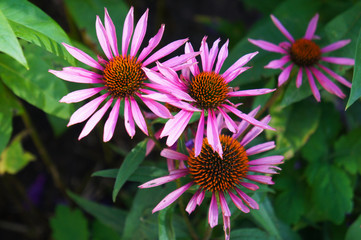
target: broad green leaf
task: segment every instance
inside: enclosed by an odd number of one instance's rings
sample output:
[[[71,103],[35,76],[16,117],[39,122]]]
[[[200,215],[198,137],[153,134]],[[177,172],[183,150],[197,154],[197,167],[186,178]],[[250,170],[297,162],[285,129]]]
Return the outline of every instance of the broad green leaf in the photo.
[[[348,100],[346,108],[349,108],[356,100],[360,98],[361,94],[361,31],[359,31],[359,36],[357,40],[356,50],[355,55],[355,67],[352,82],[351,92]]]
[[[348,230],[346,234],[345,240],[358,240],[360,238],[361,234],[361,214],[352,224],[348,229]]]
[[[335,163],[340,166],[344,168],[352,174],[361,173],[361,137],[360,139],[361,133],[361,128],[357,128],[359,129],[354,129],[347,134],[339,138],[335,143]]]
[[[97,220],[93,222],[92,227],[92,240],[120,240],[120,236],[116,231],[100,222],[100,221]]]
[[[59,79],[47,71],[55,64],[62,60],[57,57],[44,51],[40,48],[30,44],[24,44],[24,51],[26,56],[29,61],[29,70],[24,69],[21,65],[6,55],[0,55],[0,76],[5,84],[14,92],[14,94],[47,113],[67,120],[70,116],[72,111],[72,106],[68,104],[59,103],[59,100],[68,93],[68,91],[63,80]]]
[[[123,185],[134,172],[138,167],[143,160],[144,160],[146,148],[146,144],[147,140],[143,140],[142,142],[138,143],[136,147],[131,150],[131,152],[127,155],[118,171],[113,191],[113,200],[114,202],[119,191]]]
[[[125,4],[123,0],[80,0],[76,1],[70,0],[65,0],[66,6],[75,22],[77,26],[81,31],[85,38],[91,39],[94,43],[98,43],[95,26],[96,16],[100,16],[103,21],[104,17],[104,8],[107,8],[108,12],[114,23],[116,29],[118,40],[118,46],[121,46],[121,39],[124,22],[123,22],[129,9],[129,7]],[[135,16],[140,16],[141,12],[136,11]],[[85,31],[87,34],[86,36]]]
[[[122,210],[113,207],[109,207],[101,204],[99,204],[83,198],[69,191],[68,190],[68,195],[85,211],[89,214],[93,216],[105,225],[113,229],[118,233],[120,234],[123,230],[124,224],[124,220],[126,216],[126,212]]]
[[[322,161],[319,161],[310,163],[306,170],[306,176],[308,183],[312,189],[312,199],[313,205],[318,212],[323,215],[324,220],[329,220],[339,225],[344,219],[346,214],[352,210],[353,203],[352,202],[353,194],[351,182],[346,173],[339,168]]]
[[[265,232],[257,228],[242,228],[232,231],[231,232],[230,237],[231,235],[231,239],[238,239],[257,240],[273,240],[277,239],[276,237],[272,236],[271,236]]]
[[[20,45],[19,42],[16,37],[14,32],[9,23],[7,19],[3,13],[0,6],[0,52],[3,52],[9,55],[15,59],[21,64],[27,68],[28,68],[28,65]],[[0,5],[1,7],[1,2]]]
[[[302,84],[298,89],[296,86],[296,79],[295,79],[298,72],[298,68],[297,67],[297,71],[292,71],[292,74],[289,80],[289,84],[286,86],[286,89],[281,102],[280,105],[283,107],[285,107],[297,102],[298,102],[312,95],[312,92],[305,73],[303,70],[303,79]],[[314,103],[315,104],[316,104],[316,100],[313,99]]]
[[[67,60],[71,63],[74,63],[74,60],[61,44],[63,42],[69,43],[70,41],[66,34],[62,29],[52,18],[47,15],[40,9],[31,3],[25,0],[12,0],[10,1],[0,1],[0,9],[5,16],[16,36],[41,47]]]
[[[72,239],[81,240],[88,240],[89,238],[88,224],[87,220],[79,209],[72,210],[67,206],[62,205],[58,205],[55,211],[55,215],[50,220],[50,224],[52,231],[52,238],[55,240],[68,240]]]
[[[25,152],[22,147],[21,141],[25,134],[23,133],[24,134],[20,134],[16,137],[15,137],[8,147],[4,150],[0,156],[0,174],[8,173],[13,174],[15,174],[24,168],[29,162],[34,160],[35,156],[28,152]]]
[[[172,218],[174,209],[174,205],[171,206],[159,212],[158,217],[158,223],[159,239],[162,240],[169,240],[176,239],[176,238],[172,222]]]

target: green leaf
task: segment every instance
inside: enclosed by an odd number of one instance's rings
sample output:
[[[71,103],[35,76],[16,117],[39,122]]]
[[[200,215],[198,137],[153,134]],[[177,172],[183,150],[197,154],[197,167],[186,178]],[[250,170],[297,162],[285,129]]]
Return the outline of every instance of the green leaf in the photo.
[[[29,70],[24,69],[22,66],[6,55],[0,55],[0,76],[5,84],[14,92],[14,94],[47,113],[67,120],[70,116],[72,111],[72,106],[68,104],[64,104],[58,102],[62,97],[68,93],[66,86],[63,80],[56,77],[48,72],[49,68],[61,60],[55,56],[46,52],[40,48],[30,44],[24,44],[24,51],[26,56],[29,61]]]
[[[172,219],[174,207],[173,208],[174,205],[171,206],[159,212],[158,217],[158,223],[159,239],[162,240],[167,240],[176,239],[176,238],[172,222]]]
[[[120,235],[115,231],[111,228],[107,226],[100,222],[100,221],[97,220],[93,222],[92,227],[92,240],[118,240],[120,239]]]
[[[312,189],[312,195],[313,205],[318,212],[323,215],[324,220],[328,220],[332,221],[336,224],[340,224],[344,219],[346,214],[352,210],[353,202],[352,204],[353,193],[350,180],[346,174],[339,168],[322,161],[316,161],[318,162],[313,162],[307,167],[306,172],[307,180]]]
[[[303,83],[298,89],[296,86],[296,71],[292,71],[293,74],[290,76],[289,83],[286,89],[281,102],[280,105],[283,107],[285,107],[297,102],[298,102],[312,95],[312,92],[305,73],[305,71],[303,75]],[[315,105],[316,101],[316,100],[313,99]],[[297,67],[297,71],[298,73],[298,69]]]
[[[17,60],[18,62],[27,68],[28,68],[28,65],[20,45],[16,37],[14,32],[11,27],[8,21],[3,13],[1,9],[1,2],[0,4],[0,51],[5,53]]]
[[[146,144],[147,140],[143,140],[142,142],[138,143],[138,145],[134,148],[131,151],[126,157],[124,161],[119,169],[116,179],[113,191],[113,200],[114,202],[119,191],[123,185],[127,180],[134,172],[138,167],[143,160],[144,160],[146,149]]]
[[[93,216],[105,225],[115,230],[117,233],[121,233],[123,229],[124,224],[124,220],[126,216],[126,212],[122,210],[112,207],[110,207],[90,201],[79,196],[69,191],[68,190],[68,195],[84,210],[88,213]]]
[[[88,224],[87,219],[83,215],[81,211],[77,209],[72,210],[67,206],[62,205],[58,205],[55,212],[55,216],[50,219],[50,225],[52,229],[52,238],[55,240],[67,240],[71,239],[82,240],[89,240]]]
[[[10,1],[0,1],[0,9],[5,16],[16,36],[41,47],[67,60],[74,65],[74,59],[65,49],[61,44],[63,42],[69,43],[70,41],[66,34],[58,24],[54,20],[33,4],[25,0],[14,0]],[[1,19],[0,22],[4,22]]]
[[[21,142],[22,138],[26,135],[23,133],[15,137],[9,146],[4,150],[0,156],[0,174],[8,173],[13,174],[15,174],[24,168],[29,162],[34,160],[35,156],[28,152],[24,152]]]
[[[347,234],[346,232],[345,240],[359,240],[359,239],[361,235],[361,214],[352,224],[348,229]]]
[[[361,173],[361,137],[360,139],[361,132],[361,128],[357,128],[359,129],[354,129],[347,134],[339,138],[335,143],[335,163],[340,166],[344,168],[352,174]]]
[[[273,240],[277,239],[273,236],[268,235],[267,233],[257,228],[242,228],[240,229],[239,229],[232,231],[230,235],[232,239],[238,239],[257,240]]]
[[[361,94],[361,31],[359,31],[359,36],[357,40],[357,43],[355,55],[355,67],[352,81],[352,85],[350,95],[347,104],[346,109],[350,107],[356,100],[360,98]]]

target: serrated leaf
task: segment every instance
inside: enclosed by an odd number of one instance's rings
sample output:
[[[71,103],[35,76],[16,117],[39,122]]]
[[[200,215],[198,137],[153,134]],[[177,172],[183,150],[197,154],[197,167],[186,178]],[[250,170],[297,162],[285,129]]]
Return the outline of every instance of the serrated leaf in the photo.
[[[67,120],[70,116],[72,111],[72,106],[68,104],[64,104],[58,102],[62,97],[68,93],[68,91],[63,81],[49,73],[48,69],[56,62],[61,60],[53,55],[46,52],[40,48],[30,44],[26,44],[24,47],[24,51],[26,56],[29,61],[29,70],[24,69],[22,66],[6,55],[0,55],[0,76],[5,84],[14,92],[14,94],[47,113]]]
[[[126,212],[122,210],[113,207],[109,207],[101,204],[99,204],[83,198],[69,191],[68,190],[68,195],[85,211],[94,217],[107,226],[110,227],[120,234],[122,232],[124,225],[124,220],[126,216]]]
[[[172,218],[174,209],[173,205],[159,212],[158,217],[158,225],[159,239],[162,240],[169,240],[176,239],[176,238],[172,222]]]
[[[83,215],[81,211],[77,209],[71,210],[68,206],[62,205],[58,205],[55,212],[55,216],[50,219],[50,225],[52,229],[52,238],[55,240],[67,240],[71,239],[84,240],[89,240],[88,224],[87,219]]]
[[[73,57],[69,54],[61,44],[63,42],[69,43],[70,41],[66,34],[62,29],[52,18],[47,15],[40,9],[31,3],[25,0],[14,0],[10,1],[0,1],[0,9],[3,13],[17,37],[21,38],[27,41],[35,44],[67,60],[72,64],[75,62]]]
[[[358,240],[360,238],[361,234],[361,214],[352,224],[348,229],[345,238],[345,240]]]
[[[352,204],[353,193],[350,179],[348,177],[345,172],[338,168],[325,162],[317,161],[319,162],[313,162],[306,168],[306,177],[309,184],[312,189],[312,195],[311,195],[314,207],[323,216],[324,220],[329,220],[337,224],[341,223],[344,219],[346,214],[352,210],[353,202]]]
[[[7,19],[3,13],[1,9],[1,4],[0,6],[0,51],[5,53],[7,54],[16,60],[25,67],[28,68],[28,65],[20,45],[16,37],[14,32],[9,23]]]
[[[131,152],[127,155],[118,171],[113,191],[113,200],[114,202],[119,191],[123,185],[127,180],[134,172],[138,167],[143,160],[144,160],[146,149],[146,144],[147,140],[143,140],[142,142],[138,143],[136,147],[131,150]]]

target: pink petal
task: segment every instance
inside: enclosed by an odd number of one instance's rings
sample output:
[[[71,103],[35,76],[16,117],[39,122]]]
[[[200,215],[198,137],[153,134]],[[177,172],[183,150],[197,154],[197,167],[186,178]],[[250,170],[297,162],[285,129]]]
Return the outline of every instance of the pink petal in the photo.
[[[135,8],[131,7],[128,13],[124,22],[122,40],[122,55],[125,56],[127,55],[129,45],[131,37],[131,36],[133,32],[134,13],[134,9]]]
[[[280,46],[282,48],[287,50],[288,52],[292,45],[290,42],[282,42],[277,45]]]
[[[273,69],[279,69],[283,67],[284,65],[290,61],[291,61],[291,59],[289,55],[286,55],[281,58],[276,60],[274,60],[268,63],[264,68]]]
[[[135,135],[135,128],[132,111],[131,108],[128,97],[125,97],[124,100],[125,100],[124,111],[124,122],[126,130],[131,138]]]
[[[103,77],[103,75],[97,73],[89,70],[78,67],[64,67],[63,70],[63,72],[66,72],[71,73],[75,75],[91,78],[95,78],[102,79]]]
[[[109,41],[107,36],[106,31],[99,17],[100,16],[96,16],[96,29],[97,37],[103,51],[109,60],[113,58],[113,57],[110,46]]]
[[[223,150],[222,152],[222,147],[220,141],[218,132],[217,123],[214,111],[212,109],[208,109],[207,128],[207,136],[208,142],[217,153],[221,156],[222,156]]]
[[[147,142],[146,148],[146,152],[145,156],[147,156],[151,153],[155,146],[155,142],[154,140],[149,138]]]
[[[165,208],[171,204],[179,198],[187,189],[193,185],[193,183],[191,182],[181,187],[167,195],[152,211],[152,213],[159,211]]]
[[[254,56],[258,54],[257,50],[256,52],[250,53],[243,56],[239,59],[230,67],[221,75],[225,78],[229,75],[229,74],[237,69],[242,67],[250,61]]]
[[[279,76],[278,81],[278,87],[279,87],[285,83],[289,78],[292,68],[294,64],[291,64],[283,70]]]
[[[161,134],[161,137],[167,136],[168,134],[168,138],[166,143],[168,146],[172,146],[177,140],[181,134],[182,134],[190,119],[193,114],[193,112],[185,111],[186,110],[182,110],[172,119],[168,120],[168,121],[165,125],[163,130]]]
[[[238,126],[236,134],[233,134],[232,138],[237,139],[244,131],[250,124],[250,123],[244,120],[242,120]],[[251,111],[248,115],[250,117],[254,117],[258,112],[260,108],[260,106],[258,106],[258,107]]]
[[[271,142],[267,142],[260,144],[256,145],[246,150],[247,155],[249,156],[253,155],[267,151],[268,151],[275,148],[275,144],[274,141],[269,141]]]
[[[209,71],[212,71],[214,64],[218,51],[218,45],[220,41],[220,39],[217,39],[213,44],[212,48],[210,50],[208,60],[208,64],[207,69],[208,67]]]
[[[204,135],[204,111],[202,111],[201,114],[199,121],[195,138],[194,143],[194,152],[196,158],[200,153],[202,148],[202,147]]]
[[[251,166],[247,169],[249,170],[247,171],[254,172],[269,174],[277,174],[278,172],[273,169],[282,170],[278,167],[274,166],[260,165],[262,166]]]
[[[188,214],[191,214],[195,209],[197,205],[197,200],[196,202],[198,195],[199,197],[200,190],[198,189],[194,195],[192,197],[188,203],[185,210],[186,212],[187,210]]]
[[[166,25],[162,24],[158,32],[154,37],[149,40],[148,46],[143,49],[140,54],[138,58],[138,62],[139,60],[140,62],[149,55],[149,53],[153,51],[154,49],[159,43],[162,37],[164,32],[165,26]]]
[[[304,68],[300,67],[297,75],[296,82],[296,87],[298,88],[302,85],[303,69]]]
[[[337,80],[337,81],[346,86],[350,88],[351,88],[352,84],[344,78],[341,76],[337,74],[328,68],[320,64],[318,64],[318,66],[331,76]]]
[[[241,210],[241,211],[246,213],[250,212],[250,209],[245,205],[244,204],[242,200],[240,198],[230,191],[228,191],[229,195],[230,195],[231,199],[238,209]]]
[[[70,93],[63,97],[59,102],[70,103],[79,102],[89,98],[100,92],[102,90],[107,88],[105,87],[96,87],[98,88],[93,88],[78,90]]]
[[[143,98],[140,96],[139,96],[140,98],[151,111],[159,117],[168,119],[169,118],[173,118],[173,116],[165,106],[153,100],[149,99]]]
[[[230,217],[228,216],[223,215],[223,219],[224,225],[223,223],[223,228],[225,235],[225,240],[230,240],[230,232],[231,228],[230,223]]]
[[[92,115],[96,110],[101,103],[102,102],[108,97],[109,93],[108,93],[101,96],[100,96],[86,104],[80,108],[75,112],[72,115],[67,126],[70,126],[84,121]]]
[[[185,87],[185,84],[180,80],[176,71],[169,67],[167,67],[162,64],[158,62],[157,63],[157,68],[160,73],[162,73],[162,74],[166,79],[167,80],[178,87],[178,88],[182,89],[182,87]]]
[[[165,184],[166,183],[171,182],[175,180],[185,176],[189,173],[187,169],[186,169],[176,174],[173,174],[157,178],[147,182],[137,187],[142,188],[149,188],[154,187]]]
[[[262,89],[258,89],[246,90],[230,92],[229,91],[228,96],[233,97],[239,97],[252,96],[256,96],[266,94],[274,91],[277,89],[268,89],[264,88]]]
[[[255,126],[244,136],[240,143],[242,146],[246,146],[249,143],[261,133],[264,129],[261,127]],[[264,124],[268,124],[270,122],[271,118],[268,114],[267,116],[263,118],[260,122]]]
[[[211,203],[210,204],[208,216],[208,220],[211,228],[215,227],[218,223],[218,207],[216,197],[214,193],[212,193]]]
[[[305,68],[308,79],[311,89],[312,92],[315,98],[319,103],[320,101],[320,94],[318,89],[316,85],[313,77],[311,73],[308,68]]]
[[[135,122],[142,131],[147,135],[148,135],[147,125],[140,109],[134,97],[128,97],[130,98],[131,108],[132,114]]]
[[[197,205],[200,206],[205,196],[205,191],[202,191],[202,189],[198,197],[197,198]]]
[[[227,39],[226,43],[222,46],[219,52],[217,61],[215,69],[216,74],[217,73],[219,73],[225,60],[228,56],[228,48],[229,40]]]
[[[61,71],[49,70],[49,72],[62,79],[68,81],[78,83],[83,83],[92,84],[103,83],[105,82],[101,79],[95,78],[94,77],[82,76],[75,72],[65,70]]]
[[[198,75],[200,72],[198,66],[199,65],[193,65],[189,67],[189,68],[193,75],[194,76]],[[193,47],[192,47],[191,43],[187,42],[185,45],[185,51],[186,55],[188,53],[194,53]],[[194,63],[197,61],[195,60],[197,59],[193,58],[189,60],[189,62]]]
[[[245,182],[241,182],[240,185],[250,190],[255,191],[259,189],[259,188],[256,184],[252,183]]]
[[[294,42],[294,38],[292,36],[282,24],[274,15],[271,15],[271,18],[276,27],[281,31],[281,32],[289,41]]]
[[[249,67],[242,67],[240,68],[239,68],[230,73],[225,75],[223,73],[222,77],[224,77],[224,79],[225,83],[228,83],[232,81],[241,74],[247,70],[251,68]]]
[[[208,37],[204,36],[201,42],[200,51],[201,60],[202,64],[203,72],[208,72],[212,70],[208,69],[208,60],[209,51],[207,41],[206,43],[207,38]]]
[[[104,142],[108,142],[112,137],[114,133],[119,114],[120,103],[121,99],[119,98],[118,98],[115,103],[104,126],[103,140]]]
[[[104,22],[105,28],[111,48],[112,49],[115,56],[119,56],[117,41],[117,39],[116,30],[112,20],[109,15],[107,10],[105,7],[105,13]]]
[[[248,41],[257,46],[267,51],[275,52],[284,54],[288,54],[288,52],[284,49],[280,47],[279,46],[269,42],[262,40],[260,40],[248,39]]]
[[[346,97],[345,95],[337,85],[331,81],[321,72],[317,69],[313,67],[310,67],[310,69],[315,76],[319,82],[325,89],[331,93],[332,93],[341,98],[345,98]]]
[[[224,112],[221,108],[218,108],[218,109],[220,113],[223,117],[225,121],[225,123],[227,127],[231,132],[235,133],[237,128],[237,126],[235,122],[230,118],[228,114]]]
[[[110,106],[113,100],[113,98],[111,98],[111,99],[107,101],[103,107],[99,110],[88,120],[81,133],[78,139],[79,140],[88,135],[93,129],[103,116]]]
[[[236,188],[235,189],[236,191],[241,198],[250,208],[255,209],[259,209],[259,207],[258,203],[242,191],[240,189]]]
[[[230,211],[226,200],[224,196],[223,192],[219,192],[219,198],[222,212],[223,216],[231,217],[229,216],[231,216],[231,212]]]
[[[355,60],[350,58],[334,57],[321,57],[321,60],[327,62],[333,63],[336,64],[345,65],[349,65],[353,66],[355,64]]]
[[[260,158],[255,160],[249,161],[249,165],[264,165],[264,164],[268,165],[279,164],[283,163],[284,157],[279,155],[274,155],[276,156],[271,156]]]
[[[338,49],[343,47],[351,42],[351,40],[349,39],[345,40],[341,40],[331,44],[327,46],[322,48],[321,51],[323,53],[334,51]]]
[[[67,50],[73,57],[87,65],[97,69],[101,70],[105,69],[100,64],[87,54],[79,49],[71,46],[65,43],[62,43]]]
[[[167,45],[156,52],[143,62],[143,66],[146,66],[150,64],[171,53],[177,49],[186,42],[189,40],[187,39],[180,39],[182,40],[177,40]]]
[[[253,181],[265,184],[268,184],[271,185],[275,183],[273,182],[271,177],[270,176],[258,175],[247,175],[246,178]]]
[[[169,68],[173,68],[171,69],[175,71],[182,70],[188,68],[189,68],[195,64],[197,64],[195,60],[195,57],[199,55],[199,52],[194,52],[192,53],[186,53],[179,56],[172,57],[172,58],[167,60],[167,61],[162,62],[162,66],[163,65]],[[191,60],[194,60],[194,62],[191,62]]]
[[[188,156],[184,154],[178,152],[170,149],[163,149],[160,154],[161,156],[166,158],[169,159],[179,160],[186,161],[188,160]]]
[[[148,14],[149,10],[147,9],[138,22],[135,28],[132,41],[130,56],[134,57],[138,51],[141,44],[144,38],[146,32],[147,26]]]
[[[310,40],[312,40],[314,36],[315,30],[316,32],[317,24],[319,16],[317,13],[310,21],[305,34],[304,38]]]

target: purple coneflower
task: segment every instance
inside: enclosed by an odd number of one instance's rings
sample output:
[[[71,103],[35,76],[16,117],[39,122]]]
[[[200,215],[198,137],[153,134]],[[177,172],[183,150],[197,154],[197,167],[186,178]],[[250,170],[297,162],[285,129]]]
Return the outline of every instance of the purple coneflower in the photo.
[[[104,26],[98,16],[96,20],[96,31],[98,39],[104,53],[108,60],[106,60],[98,56],[98,62],[80,50],[67,44],[63,44],[67,50],[73,57],[96,70],[92,71],[77,67],[65,67],[62,71],[48,70],[52,73],[63,80],[79,83],[92,84],[100,84],[101,86],[75,91],[63,97],[60,102],[70,103],[79,102],[89,98],[101,92],[101,95],[78,109],[71,117],[68,126],[85,121],[89,118],[82,131],[78,139],[80,139],[89,134],[104,115],[112,104],[114,104],[104,127],[104,133],[103,140],[108,141],[112,138],[119,114],[120,103],[124,98],[124,117],[125,127],[129,135],[133,137],[135,133],[135,122],[144,133],[148,134],[147,126],[144,118],[137,101],[140,100],[153,112],[158,116],[164,118],[171,118],[172,116],[166,107],[156,101],[142,97],[141,93],[145,90],[147,78],[144,71],[152,63],[169,54],[178,48],[187,41],[187,39],[177,40],[160,49],[151,55],[150,54],[158,45],[162,37],[165,27],[163,24],[157,34],[149,40],[149,44],[137,55],[145,35],[147,26],[148,10],[142,15],[136,26],[133,34],[133,23],[134,21],[133,10],[132,6],[127,15],[124,23],[121,48],[121,52],[119,54],[115,27],[106,9],[105,10]],[[167,62],[167,66],[172,67],[177,66],[182,63],[182,58],[179,57]],[[96,112],[95,112],[103,102],[105,104]],[[131,46],[128,52],[129,45]]]
[[[299,68],[296,80],[296,85],[298,89],[302,83],[303,68],[305,70],[312,92],[316,100],[320,102],[320,94],[313,77],[314,75],[321,85],[321,86],[329,92],[341,98],[345,98],[345,95],[338,86],[331,81],[328,77],[318,69],[321,69],[342,84],[350,88],[351,87],[351,83],[320,63],[322,61],[336,64],[347,65],[354,65],[354,59],[347,58],[323,56],[324,53],[333,51],[343,47],[348,44],[351,40],[341,40],[322,48],[321,48],[312,40],[320,38],[314,34],[315,33],[319,16],[317,13],[310,21],[304,37],[296,40],[293,37],[281,23],[277,18],[272,15],[271,16],[272,21],[281,32],[290,42],[283,42],[278,45],[265,41],[249,39],[251,43],[265,50],[278,53],[285,54],[281,59],[271,61],[265,68],[282,69],[282,71],[278,78],[278,86],[280,86],[286,82],[289,78],[291,71],[296,64]],[[290,63],[287,67],[283,67],[288,63]]]
[[[233,113],[238,117],[254,125],[267,129],[275,130],[269,126],[238,110],[236,105],[232,104],[229,100],[232,97],[240,97],[262,95],[273,91],[276,89],[258,89],[234,91],[228,84],[243,72],[250,68],[245,66],[258,52],[251,53],[242,57],[225,71],[220,73],[221,68],[228,55],[228,41],[218,50],[219,39],[214,42],[210,50],[206,41],[207,37],[204,37],[201,43],[200,52],[202,67],[202,72],[198,66],[195,58],[189,60],[190,67],[182,70],[182,75],[180,79],[175,71],[161,64],[157,64],[160,73],[150,70],[145,70],[146,75],[154,84],[154,88],[161,92],[171,95],[176,99],[169,98],[156,94],[149,93],[147,97],[166,102],[179,108],[180,110],[173,118],[167,121],[161,134],[161,137],[168,136],[167,145],[172,146],[177,140],[183,132],[195,111],[201,113],[195,138],[195,156],[199,155],[201,151],[203,140],[205,124],[207,125],[206,131],[207,141],[213,149],[222,155],[222,149],[217,128],[216,114],[220,113],[224,119],[228,129],[232,132],[236,132],[236,124],[227,113]],[[186,42],[185,49],[185,54],[195,53],[191,44]],[[206,115],[207,113],[207,123],[205,123]],[[218,58],[216,63],[217,53]]]
[[[185,209],[189,214],[193,212],[196,206],[201,204],[207,192],[211,194],[211,199],[208,217],[208,222],[212,228],[218,224],[218,202],[220,205],[223,217],[225,236],[229,240],[230,232],[230,219],[231,213],[224,195],[228,194],[233,203],[243,212],[248,213],[250,209],[259,209],[257,202],[247,195],[242,189],[248,189],[254,191],[260,188],[254,182],[265,184],[273,184],[270,174],[276,174],[280,168],[274,165],[283,163],[284,156],[274,155],[250,160],[249,157],[275,148],[275,143],[271,141],[259,144],[249,148],[245,147],[264,130],[262,128],[254,126],[250,131],[246,133],[240,142],[237,139],[245,130],[250,124],[243,120],[237,127],[237,131],[232,137],[224,135],[220,135],[220,140],[223,150],[223,157],[214,151],[206,138],[203,139],[203,143],[200,154],[196,157],[194,150],[189,150],[188,155],[169,149],[164,149],[160,154],[170,160],[177,160],[180,164],[167,164],[170,171],[169,175],[152,180],[138,187],[145,188],[155,187],[175,180],[184,177],[189,177],[189,182],[166,196],[153,210],[153,213],[162,210],[174,202],[186,191],[193,186],[197,188]],[[261,122],[267,124],[270,120],[270,116],[266,116]],[[250,116],[255,116],[257,109],[250,113]],[[266,175],[253,174],[255,173],[268,174]],[[175,169],[176,165],[180,166]]]

